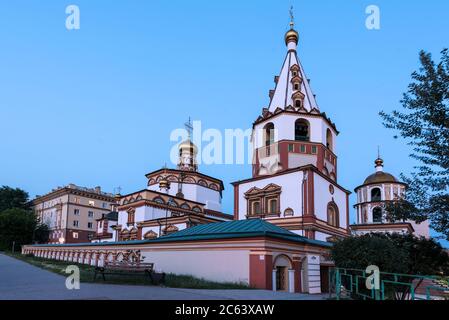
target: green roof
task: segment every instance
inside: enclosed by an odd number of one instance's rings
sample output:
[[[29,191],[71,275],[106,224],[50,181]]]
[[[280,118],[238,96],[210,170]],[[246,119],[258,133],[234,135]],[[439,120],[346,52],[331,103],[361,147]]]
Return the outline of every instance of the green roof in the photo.
[[[185,241],[197,241],[206,240],[229,239],[257,237],[268,237],[286,240],[300,243],[316,245],[329,247],[333,245],[327,242],[309,239],[299,235],[261,219],[249,219],[247,220],[240,220],[199,225],[194,227],[188,228],[172,234],[149,240],[143,240],[112,242],[76,244],[35,245],[38,246],[64,246],[119,245],[123,245],[172,242]]]

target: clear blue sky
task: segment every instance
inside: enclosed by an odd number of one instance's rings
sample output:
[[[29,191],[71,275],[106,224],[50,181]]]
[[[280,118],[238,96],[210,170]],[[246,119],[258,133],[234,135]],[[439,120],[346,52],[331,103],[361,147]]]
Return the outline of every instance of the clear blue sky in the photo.
[[[282,39],[289,23],[288,9],[292,3],[295,8],[297,27],[300,33],[299,54],[321,109],[331,117],[341,132],[338,139],[339,183],[351,191],[374,171],[373,162],[380,144],[386,170],[396,175],[410,172],[415,164],[408,156],[410,149],[402,140],[393,140],[394,133],[383,128],[377,112],[401,107],[399,101],[409,82],[411,72],[418,68],[418,52],[422,49],[432,52],[437,59],[441,48],[448,47],[447,34],[449,30],[449,1],[366,1],[356,0],[300,1],[118,1],[80,0],[28,1],[18,0],[0,2],[0,137],[0,184],[23,188],[33,196],[45,193],[56,186],[72,183],[85,186],[101,185],[108,192],[120,185],[125,193],[146,187],[144,174],[157,169],[169,162],[170,132],[183,124],[188,117],[202,121],[205,128],[248,128],[268,103],[268,90],[273,88],[273,76],[279,72],[286,50]],[[201,172],[221,178],[225,182],[224,209],[231,213],[233,198],[230,182],[251,176],[250,167],[243,165],[214,165],[201,167]],[[370,31],[365,28],[365,8],[371,4],[379,5],[381,12],[381,31]],[[78,5],[81,12],[81,30],[69,31],[65,28],[65,7],[70,4]]]

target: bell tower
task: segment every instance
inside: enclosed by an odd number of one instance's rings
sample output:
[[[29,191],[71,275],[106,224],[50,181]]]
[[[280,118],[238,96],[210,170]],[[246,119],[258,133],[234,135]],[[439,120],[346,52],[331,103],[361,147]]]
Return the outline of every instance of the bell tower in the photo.
[[[325,113],[320,111],[318,104],[310,86],[310,82],[298,57],[299,33],[296,31],[292,12],[290,12],[291,17],[290,26],[284,37],[287,52],[279,75],[274,77],[275,89],[269,91],[269,103],[268,107],[263,108],[261,114],[253,124],[253,177],[268,176],[284,171],[308,165],[314,165],[322,173],[334,181],[337,181],[337,170],[336,139],[339,133],[335,125]]]

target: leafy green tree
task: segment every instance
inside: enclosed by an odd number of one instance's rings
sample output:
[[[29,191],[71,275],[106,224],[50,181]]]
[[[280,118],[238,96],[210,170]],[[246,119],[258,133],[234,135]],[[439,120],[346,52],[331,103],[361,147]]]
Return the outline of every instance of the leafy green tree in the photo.
[[[14,241],[17,249],[20,245],[29,244],[32,242],[33,233],[35,229],[36,225],[36,220],[33,214],[28,211],[23,209],[14,208],[12,209],[7,209],[0,213],[0,247],[4,250],[10,250]]]
[[[7,209],[0,213],[0,250],[11,250],[14,242],[15,244],[15,249],[19,250],[21,245],[31,244],[35,240],[42,242],[46,242],[48,239],[48,227],[40,224],[33,212],[22,209],[14,208],[12,209]]]
[[[380,112],[385,128],[397,130],[402,138],[406,139],[413,150],[411,156],[421,164],[416,167],[417,172],[413,173],[410,177],[403,177],[404,181],[411,186],[407,193],[407,197],[402,203],[395,207],[390,206],[386,209],[392,219],[410,219],[418,222],[430,219],[432,228],[441,233],[449,240],[449,104],[449,53],[447,48],[441,52],[441,60],[437,65],[432,59],[432,55],[421,50],[420,55],[421,68],[412,74],[413,81],[409,86],[401,101],[403,111],[394,111],[388,114],[384,112]]]
[[[29,197],[28,193],[23,190],[18,188],[14,189],[10,187],[6,186],[2,186],[0,189],[0,212],[9,209],[16,208],[25,209],[29,209],[29,205],[28,203]]]
[[[48,225],[40,223],[38,223],[35,229],[33,238],[33,242],[41,243],[45,243],[48,242],[50,231]]]
[[[335,243],[331,250],[331,255],[337,267],[341,268],[365,270],[368,266],[373,265],[378,266],[380,271],[386,273],[398,273],[412,275],[449,275],[449,256],[439,243],[432,239],[418,238],[412,235],[390,234],[384,234],[372,233],[359,236],[349,237]],[[396,299],[402,300],[406,298],[410,291],[410,286],[387,287],[388,294]],[[397,281],[405,283],[412,283],[415,289],[421,284],[422,280],[417,280],[412,277],[399,277]],[[383,279],[388,278],[387,274],[382,276]]]
[[[384,235],[367,234],[355,237],[350,237],[337,241],[333,246],[331,250],[332,259],[338,268],[357,269],[365,270],[369,265],[377,265],[381,271],[397,273],[407,273],[407,266],[402,262],[407,260],[407,251],[396,245]]]

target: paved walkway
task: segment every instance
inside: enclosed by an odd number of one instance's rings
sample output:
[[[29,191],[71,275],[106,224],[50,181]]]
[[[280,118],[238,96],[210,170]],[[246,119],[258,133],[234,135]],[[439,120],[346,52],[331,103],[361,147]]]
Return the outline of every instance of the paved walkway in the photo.
[[[12,300],[19,299],[23,300],[48,299],[60,300],[79,299],[125,300],[129,299],[142,300],[239,300],[243,299],[254,300],[314,300],[326,298],[326,295],[314,295],[294,294],[283,292],[275,292],[264,290],[213,290],[168,288],[155,286],[139,286],[81,283],[79,290],[68,290],[65,286],[65,277],[31,265],[22,261],[0,254],[0,300]]]

